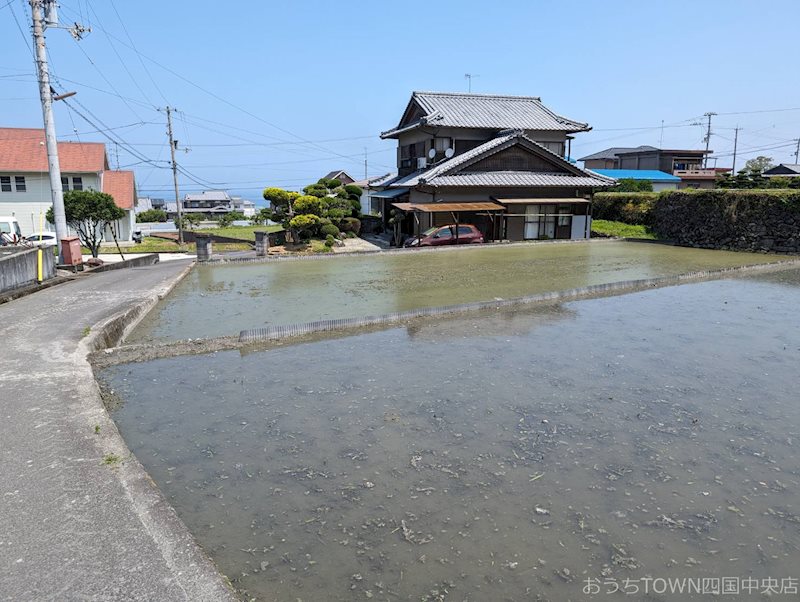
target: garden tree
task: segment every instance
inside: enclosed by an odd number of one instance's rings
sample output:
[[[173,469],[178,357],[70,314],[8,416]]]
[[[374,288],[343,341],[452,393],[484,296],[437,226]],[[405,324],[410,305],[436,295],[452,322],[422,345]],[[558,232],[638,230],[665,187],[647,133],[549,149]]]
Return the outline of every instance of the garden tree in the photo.
[[[271,219],[282,224],[283,228],[289,231],[291,241],[295,242],[297,231],[290,226],[290,222],[295,213],[293,208],[293,204],[296,199],[301,196],[299,193],[289,191],[275,187],[268,187],[263,192],[263,198],[271,202]]]
[[[253,225],[266,225],[268,221],[273,220],[273,213],[271,208],[260,208],[250,220]]]
[[[752,172],[757,172],[762,173],[767,170],[773,167],[772,158],[764,156],[758,156],[754,158],[747,161],[745,165],[745,170]]]
[[[294,202],[294,209],[297,214],[313,214],[318,216],[322,216],[323,209],[325,202],[322,198],[311,195],[305,195],[297,198]]]
[[[224,214],[219,217],[217,221],[220,227],[227,227],[231,225],[234,221],[242,221],[247,219],[243,212],[236,210]]]
[[[176,227],[182,226],[191,230],[195,228],[203,219],[202,215],[198,213],[187,213],[182,216],[182,219],[177,217],[174,220]]]
[[[334,179],[328,180],[324,178],[305,187],[302,195],[276,188],[268,188],[263,191],[264,198],[271,201],[273,208],[269,215],[269,219],[282,222],[283,227],[290,230],[292,241],[298,240],[296,234],[306,238],[317,235],[328,236],[338,235],[340,231],[359,232],[360,222],[355,218],[360,215],[360,206],[361,188],[351,185],[343,186],[339,180]],[[344,223],[353,218],[354,222]]]
[[[800,188],[800,178],[776,177],[767,178],[762,175],[760,171],[750,171],[747,169],[742,169],[734,177],[729,174],[725,174],[717,178],[716,187],[724,189],[756,189],[760,188],[777,189],[796,189]]]
[[[639,180],[631,178],[621,178],[618,183],[611,191],[614,192],[653,192],[653,185],[651,180]]]
[[[313,214],[302,214],[293,217],[289,223],[290,228],[298,232],[300,238],[306,239],[309,238],[320,223],[320,217]]]
[[[116,222],[125,216],[125,212],[115,204],[113,197],[108,194],[92,190],[85,190],[77,191],[64,191],[64,206],[66,221],[71,228],[78,233],[81,244],[89,249],[93,257],[97,258],[106,227],[110,230],[121,257],[122,253],[117,240]],[[55,220],[52,206],[47,213],[47,220],[52,224]]]
[[[136,219],[137,222],[145,223],[152,222],[167,222],[167,215],[166,211],[159,209],[148,209],[137,214]]]

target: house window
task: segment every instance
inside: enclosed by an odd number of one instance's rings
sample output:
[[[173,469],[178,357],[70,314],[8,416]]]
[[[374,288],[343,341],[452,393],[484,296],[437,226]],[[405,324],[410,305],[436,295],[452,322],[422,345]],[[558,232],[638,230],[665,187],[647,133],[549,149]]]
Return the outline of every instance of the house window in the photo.
[[[539,142],[539,144],[543,146],[547,149],[556,154],[563,157],[564,151],[564,144],[561,142]]]
[[[10,176],[0,176],[0,191],[5,192],[11,192],[12,190],[11,184],[11,180]]]
[[[65,191],[69,190],[69,181],[68,177],[62,176],[61,179],[62,190]]]
[[[452,146],[452,142],[451,138],[447,137],[438,137],[434,139],[434,147],[437,154],[443,154],[446,150]]]
[[[26,192],[26,182],[24,176],[15,176],[15,187],[17,192]]]
[[[71,189],[78,191],[83,190],[82,177],[73,177],[73,188]]]
[[[526,205],[525,217],[524,236],[525,239],[555,239],[556,215],[548,211],[548,205],[544,204]]]

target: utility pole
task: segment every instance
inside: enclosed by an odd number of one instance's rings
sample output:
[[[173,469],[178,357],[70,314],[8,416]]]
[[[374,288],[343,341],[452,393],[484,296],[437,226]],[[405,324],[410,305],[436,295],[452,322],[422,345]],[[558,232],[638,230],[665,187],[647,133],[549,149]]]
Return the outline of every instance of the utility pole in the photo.
[[[661,131],[659,144],[659,148],[663,149],[663,145],[664,125],[664,121],[662,118],[661,123]]]
[[[707,131],[705,139],[706,147],[706,152],[704,156],[704,167],[708,167],[708,154],[710,142],[711,130],[711,120],[712,116],[718,115],[714,112],[708,112],[703,114],[708,118],[707,127]]]
[[[800,164],[800,137],[797,141],[797,145],[795,153],[795,158],[796,164]]]
[[[64,262],[61,240],[68,236],[66,221],[55,125],[52,109],[53,98],[51,90],[47,57],[47,51],[44,33],[46,25],[42,12],[43,7],[47,14],[48,22],[54,23],[55,13],[55,0],[30,0],[33,26],[33,38],[35,51],[40,100],[42,106],[51,195],[53,206],[59,262]]]
[[[173,137],[171,113],[174,109],[168,106],[166,108],[168,132],[170,145],[174,187],[178,224],[179,242],[180,246],[184,244],[184,239],[181,203],[179,197],[179,192],[177,170],[177,165],[175,157],[175,152],[177,144]]]
[[[737,125],[735,129],[735,134],[733,154],[732,171],[732,175],[736,174],[735,168],[736,166],[736,162],[738,143],[738,133],[741,128]]]

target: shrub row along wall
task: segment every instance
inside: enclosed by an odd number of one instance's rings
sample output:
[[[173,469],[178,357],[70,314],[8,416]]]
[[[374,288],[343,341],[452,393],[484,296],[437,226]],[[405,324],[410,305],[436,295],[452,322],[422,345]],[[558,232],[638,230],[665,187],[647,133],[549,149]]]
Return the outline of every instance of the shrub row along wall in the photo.
[[[637,225],[651,225],[651,212],[655,202],[659,199],[660,193],[652,192],[619,193],[611,192],[600,192],[595,194],[592,207],[593,218],[598,219],[622,222]]]
[[[687,246],[755,251],[800,252],[800,192],[793,190],[681,190],[661,192],[646,219],[659,237]]]

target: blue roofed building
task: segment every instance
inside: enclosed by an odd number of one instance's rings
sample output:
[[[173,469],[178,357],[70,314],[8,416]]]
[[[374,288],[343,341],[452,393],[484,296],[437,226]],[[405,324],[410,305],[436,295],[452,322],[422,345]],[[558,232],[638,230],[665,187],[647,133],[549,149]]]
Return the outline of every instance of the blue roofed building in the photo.
[[[678,188],[681,181],[680,177],[658,170],[613,169],[594,169],[592,171],[601,175],[619,180],[622,179],[630,179],[640,181],[651,181],[654,191],[670,190],[674,190]]]

